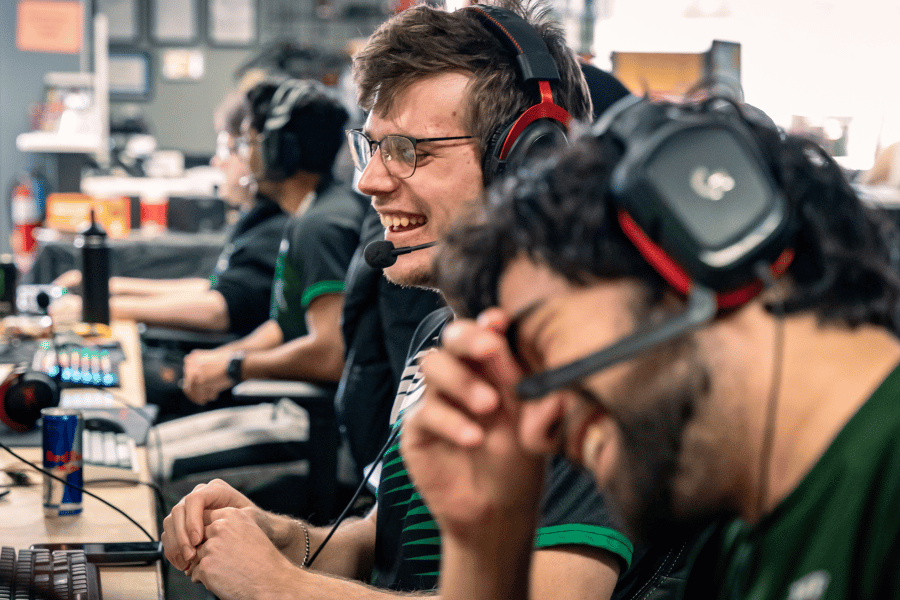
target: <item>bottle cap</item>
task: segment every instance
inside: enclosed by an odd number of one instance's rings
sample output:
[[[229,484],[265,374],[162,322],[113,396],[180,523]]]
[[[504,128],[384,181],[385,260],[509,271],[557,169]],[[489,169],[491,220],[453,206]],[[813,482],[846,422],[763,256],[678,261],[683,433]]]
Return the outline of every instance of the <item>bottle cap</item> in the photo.
[[[102,226],[97,222],[94,209],[91,207],[90,214],[90,224],[79,234],[86,237],[91,236],[101,236],[105,237],[106,233]]]

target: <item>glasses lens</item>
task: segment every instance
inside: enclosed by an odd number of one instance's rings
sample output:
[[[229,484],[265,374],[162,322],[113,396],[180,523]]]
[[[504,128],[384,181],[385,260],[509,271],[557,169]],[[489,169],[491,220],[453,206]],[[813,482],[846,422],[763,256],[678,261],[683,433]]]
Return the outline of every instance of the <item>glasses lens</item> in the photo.
[[[247,159],[250,153],[249,150],[249,145],[246,139],[240,137],[235,140],[234,150],[234,154],[243,159]]]
[[[386,168],[396,177],[401,178],[405,178],[412,175],[416,166],[416,156],[414,144],[410,139],[402,136],[392,135],[388,135],[382,140],[381,145],[382,157],[385,163]]]
[[[370,144],[368,138],[360,131],[352,130],[347,132],[347,136],[350,152],[355,168],[361,172],[365,170],[371,156]]]

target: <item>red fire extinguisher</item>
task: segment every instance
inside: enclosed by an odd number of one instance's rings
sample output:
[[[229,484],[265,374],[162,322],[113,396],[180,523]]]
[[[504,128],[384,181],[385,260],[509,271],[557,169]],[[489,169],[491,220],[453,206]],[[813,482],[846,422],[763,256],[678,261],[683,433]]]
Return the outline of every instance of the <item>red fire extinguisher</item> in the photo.
[[[12,199],[12,219],[13,229],[11,239],[12,250],[17,254],[31,254],[35,249],[36,244],[35,235],[35,230],[41,223],[41,214],[30,184],[26,182],[21,182],[13,188]]]

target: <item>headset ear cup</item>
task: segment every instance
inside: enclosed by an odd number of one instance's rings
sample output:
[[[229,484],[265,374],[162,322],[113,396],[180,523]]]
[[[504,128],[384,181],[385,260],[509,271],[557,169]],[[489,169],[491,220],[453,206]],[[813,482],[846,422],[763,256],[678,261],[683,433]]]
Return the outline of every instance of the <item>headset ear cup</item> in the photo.
[[[0,387],[2,394],[0,398],[0,420],[12,429],[21,432],[25,432],[34,428],[43,408],[55,407],[59,404],[60,394],[58,383],[45,374],[39,372],[23,370],[16,370]]]
[[[266,179],[273,181],[280,181],[283,179],[282,170],[279,168],[278,143],[279,130],[268,130],[263,132],[260,138],[260,150],[263,169]]]
[[[557,120],[547,118],[539,119],[525,127],[512,143],[511,147],[505,159],[501,159],[502,150],[508,143],[508,138],[518,119],[517,117],[494,131],[489,144],[485,151],[483,166],[486,186],[506,172],[517,170],[535,157],[544,155],[554,149],[567,144],[567,135],[565,126]]]
[[[530,161],[548,154],[554,150],[564,146],[568,143],[568,139],[565,127],[558,121],[546,118],[537,120],[524,129],[515,141],[506,159],[507,170],[517,170]]]
[[[300,170],[302,151],[301,153],[300,141],[294,133],[286,130],[280,130],[278,137],[278,167],[284,179]]]
[[[483,177],[485,187],[501,175],[504,167],[499,157],[506,139],[515,123],[518,119],[518,115],[494,129],[484,151],[482,162]]]

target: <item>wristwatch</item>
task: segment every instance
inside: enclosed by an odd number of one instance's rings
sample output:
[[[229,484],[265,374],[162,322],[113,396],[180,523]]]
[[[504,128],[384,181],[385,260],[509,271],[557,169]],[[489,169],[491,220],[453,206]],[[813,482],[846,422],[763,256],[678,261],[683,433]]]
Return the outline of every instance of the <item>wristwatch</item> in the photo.
[[[243,380],[242,375],[242,367],[245,357],[245,353],[241,351],[233,353],[228,364],[226,372],[229,377],[235,385],[239,383]]]

